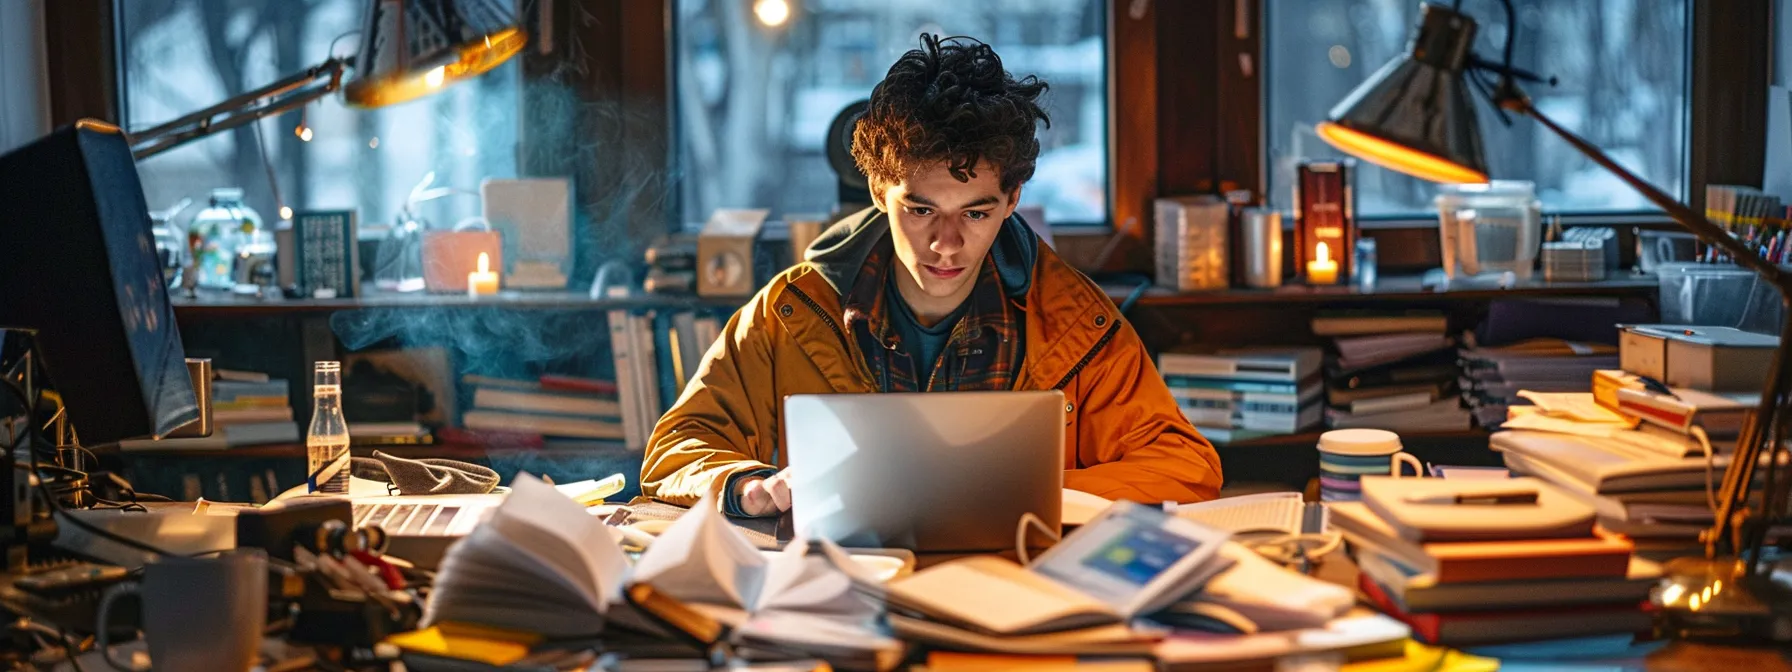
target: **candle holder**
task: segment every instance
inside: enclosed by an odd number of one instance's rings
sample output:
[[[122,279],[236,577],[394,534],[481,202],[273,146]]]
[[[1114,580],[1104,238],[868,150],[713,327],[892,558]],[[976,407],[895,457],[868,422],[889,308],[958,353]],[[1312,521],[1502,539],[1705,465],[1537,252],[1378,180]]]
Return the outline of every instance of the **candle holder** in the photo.
[[[1358,233],[1354,209],[1353,183],[1354,161],[1308,161],[1297,165],[1293,203],[1295,254],[1295,270],[1301,282],[1311,285],[1335,285],[1352,276],[1354,254]]]

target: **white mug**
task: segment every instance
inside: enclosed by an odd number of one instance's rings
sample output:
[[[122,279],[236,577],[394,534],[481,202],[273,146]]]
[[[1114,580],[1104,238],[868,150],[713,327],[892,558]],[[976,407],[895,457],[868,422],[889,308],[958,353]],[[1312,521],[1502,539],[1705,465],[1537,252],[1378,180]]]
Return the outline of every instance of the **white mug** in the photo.
[[[1386,475],[1398,478],[1403,477],[1402,465],[1410,465],[1417,476],[1424,476],[1424,465],[1414,456],[1404,451],[1398,435],[1389,431],[1373,429],[1345,429],[1322,433],[1317,447],[1320,453],[1320,475],[1321,499],[1325,501],[1353,500],[1360,493],[1359,478],[1370,475]]]
[[[108,629],[112,606],[121,595],[140,595],[142,628],[153,670],[183,671],[187,670],[244,671],[256,664],[266,622],[268,566],[265,552],[258,549],[239,549],[208,558],[164,557],[145,567],[141,582],[117,585],[105,593],[97,611],[97,645],[110,665],[119,670],[135,669],[112,658]]]

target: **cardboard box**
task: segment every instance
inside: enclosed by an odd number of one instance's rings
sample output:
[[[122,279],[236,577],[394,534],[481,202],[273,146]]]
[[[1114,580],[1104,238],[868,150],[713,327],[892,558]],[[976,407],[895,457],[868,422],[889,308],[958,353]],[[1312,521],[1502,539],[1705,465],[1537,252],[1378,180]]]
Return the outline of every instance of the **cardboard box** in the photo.
[[[1731,328],[1676,325],[1628,325],[1623,328],[1620,346],[1620,366],[1627,372],[1656,379],[1671,387],[1720,392],[1760,392],[1775,351],[1779,344],[1779,338]]]

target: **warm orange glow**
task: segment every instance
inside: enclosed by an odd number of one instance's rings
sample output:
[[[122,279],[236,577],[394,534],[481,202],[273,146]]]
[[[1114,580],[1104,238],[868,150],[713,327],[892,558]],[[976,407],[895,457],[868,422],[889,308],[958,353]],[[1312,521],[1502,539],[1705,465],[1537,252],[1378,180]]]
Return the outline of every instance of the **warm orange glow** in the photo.
[[[343,90],[344,99],[351,105],[366,108],[379,107],[404,102],[433,93],[446,86],[485,73],[519,53],[527,43],[527,34],[518,28],[508,28],[462,46],[454,53],[454,60],[420,71],[415,70],[373,74],[351,82]]]
[[[1307,263],[1307,280],[1309,284],[1328,285],[1337,283],[1338,275],[1338,263],[1331,260],[1329,246],[1324,242],[1317,242],[1315,249],[1315,258]]]
[[[1422,152],[1329,122],[1318,125],[1317,134],[1331,145],[1351,155],[1392,170],[1430,181],[1442,183],[1487,183],[1489,178],[1485,174],[1434,155]]]

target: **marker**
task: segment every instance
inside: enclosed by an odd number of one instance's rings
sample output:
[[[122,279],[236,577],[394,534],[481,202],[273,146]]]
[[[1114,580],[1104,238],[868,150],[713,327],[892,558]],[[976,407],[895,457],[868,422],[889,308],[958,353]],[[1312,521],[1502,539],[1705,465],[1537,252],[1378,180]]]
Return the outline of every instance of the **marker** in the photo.
[[[1405,503],[1427,505],[1504,505],[1535,504],[1538,500],[1538,492],[1532,491],[1512,491],[1445,493],[1422,495],[1409,495],[1404,499]]]

